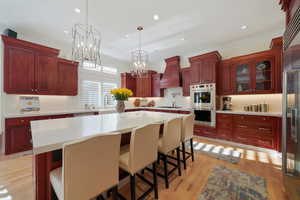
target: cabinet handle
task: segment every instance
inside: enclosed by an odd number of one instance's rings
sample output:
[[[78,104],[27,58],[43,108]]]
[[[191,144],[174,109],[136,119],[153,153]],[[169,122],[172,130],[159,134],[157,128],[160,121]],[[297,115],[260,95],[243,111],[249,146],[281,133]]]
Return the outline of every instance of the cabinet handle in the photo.
[[[247,126],[242,125],[238,125],[239,128],[247,128]]]
[[[31,89],[32,93],[34,90],[35,89]]]
[[[32,143],[32,138],[30,141],[31,145]]]
[[[270,131],[270,129],[268,128],[260,128],[262,127],[258,128],[259,130],[264,131]]]
[[[38,90],[39,89],[35,89],[36,93]]]

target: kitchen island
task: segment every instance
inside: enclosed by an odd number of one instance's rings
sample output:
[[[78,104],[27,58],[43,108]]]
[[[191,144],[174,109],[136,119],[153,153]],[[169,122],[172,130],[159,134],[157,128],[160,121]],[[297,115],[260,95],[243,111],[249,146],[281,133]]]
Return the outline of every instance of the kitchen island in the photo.
[[[133,128],[144,125],[154,123],[162,123],[166,120],[185,116],[182,114],[141,111],[136,112],[120,113],[107,114],[92,116],[57,119],[34,121],[31,122],[31,126],[33,147],[35,173],[34,171],[36,200],[49,200],[53,199],[53,195],[49,178],[50,171],[56,168],[61,167],[62,163],[62,148],[65,143],[99,135],[116,134],[122,134],[122,144],[128,143],[130,138],[130,134]]]

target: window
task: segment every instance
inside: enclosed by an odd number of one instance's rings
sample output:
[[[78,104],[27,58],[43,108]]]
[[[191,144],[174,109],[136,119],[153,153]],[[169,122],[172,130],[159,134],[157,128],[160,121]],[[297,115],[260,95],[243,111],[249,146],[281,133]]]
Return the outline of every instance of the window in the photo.
[[[80,83],[81,87],[80,94],[82,108],[86,105],[92,105],[96,107],[110,107],[115,105],[115,101],[112,95],[110,94],[110,90],[118,87],[119,80],[119,76],[117,68],[105,66],[96,65],[96,67],[93,63],[85,62],[80,70]]]

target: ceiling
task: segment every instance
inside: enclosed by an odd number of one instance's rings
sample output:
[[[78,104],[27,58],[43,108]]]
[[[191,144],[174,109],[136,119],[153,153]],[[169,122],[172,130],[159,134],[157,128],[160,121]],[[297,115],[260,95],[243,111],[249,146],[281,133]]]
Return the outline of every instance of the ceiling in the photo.
[[[137,26],[142,25],[145,29],[142,34],[143,48],[149,52],[151,62],[158,62],[167,57],[178,55],[185,55],[196,51],[206,49],[212,46],[219,46],[257,34],[270,30],[284,28],[284,14],[281,10],[277,0],[156,0],[89,0],[90,4],[90,22],[98,28],[102,34],[102,47],[103,53],[112,57],[122,60],[130,60],[130,52],[137,48],[138,35],[136,29]],[[43,41],[54,41],[71,47],[71,39],[70,34],[64,34],[65,29],[71,32],[73,23],[84,22],[85,11],[85,0],[28,0],[24,1],[16,0],[0,0],[0,23],[12,28],[21,34],[33,38],[43,38]],[[157,21],[153,20],[153,14],[158,14],[161,18]],[[81,13],[74,12],[74,8],[81,8]],[[242,30],[240,27],[247,24],[248,29]]]

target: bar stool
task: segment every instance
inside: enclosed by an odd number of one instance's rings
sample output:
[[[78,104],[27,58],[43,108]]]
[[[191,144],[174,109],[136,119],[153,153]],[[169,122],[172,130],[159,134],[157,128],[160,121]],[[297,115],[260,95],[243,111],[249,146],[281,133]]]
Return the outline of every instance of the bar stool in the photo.
[[[180,118],[174,118],[176,119],[167,120],[164,124],[163,134],[159,141],[158,151],[159,153],[159,157],[161,157],[163,161],[164,165],[164,174],[157,173],[157,175],[165,179],[165,187],[169,189],[169,181],[168,179],[170,174],[174,172],[177,168],[178,169],[178,173],[181,177],[180,154],[181,133],[182,119]],[[167,154],[175,150],[176,149],[177,156],[176,161],[177,159],[177,164],[176,164],[172,162],[168,161],[168,158],[175,159]],[[174,167],[172,170],[168,171],[168,164],[172,165]]]
[[[121,148],[121,153],[119,162],[120,168],[130,174],[131,200],[136,200],[136,176],[140,178],[143,181],[151,187],[140,197],[137,199],[144,199],[150,192],[154,191],[155,199],[158,199],[157,177],[156,172],[156,165],[158,148],[159,132],[160,124],[151,124],[141,127],[137,128],[133,130],[131,135],[130,144]],[[152,164],[153,180],[153,184],[141,175],[137,173],[143,169]]]
[[[63,145],[63,166],[50,172],[50,181],[55,192],[59,200],[87,200],[93,198],[107,190],[113,187],[113,199],[117,199],[117,187],[119,180],[119,160],[121,136],[120,134],[114,133],[114,135],[98,136],[83,140],[69,143]]]
[[[194,116],[192,113],[191,115],[185,116],[183,117],[182,122],[182,130],[181,134],[182,150],[183,160],[182,160],[184,165],[184,169],[186,169],[186,162],[191,156],[193,162],[194,160],[194,152],[193,143],[194,125]],[[185,148],[185,144],[189,139],[190,143],[191,152],[187,152]]]

